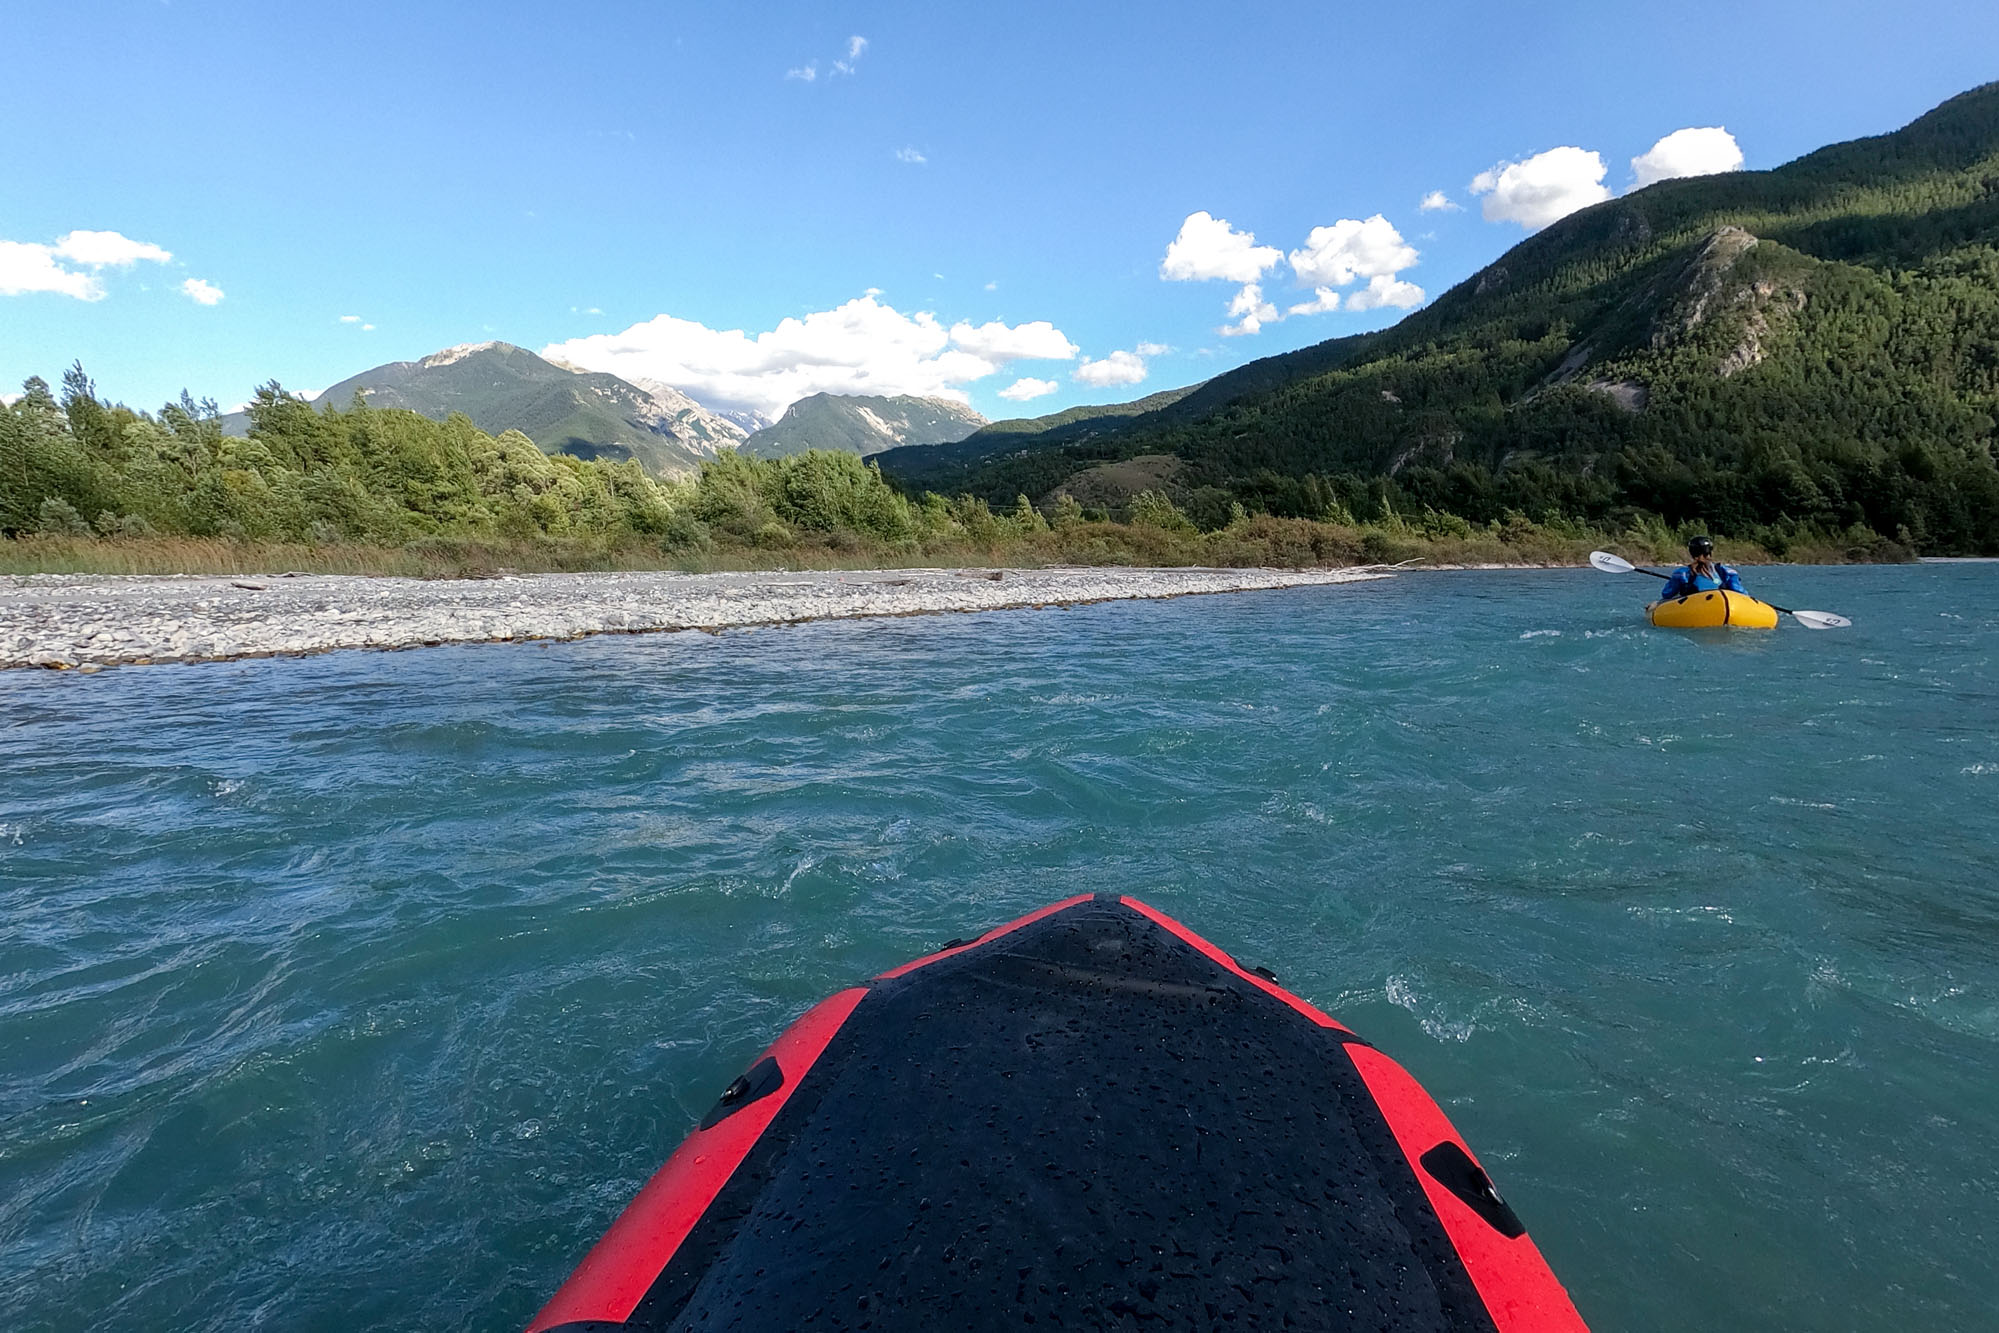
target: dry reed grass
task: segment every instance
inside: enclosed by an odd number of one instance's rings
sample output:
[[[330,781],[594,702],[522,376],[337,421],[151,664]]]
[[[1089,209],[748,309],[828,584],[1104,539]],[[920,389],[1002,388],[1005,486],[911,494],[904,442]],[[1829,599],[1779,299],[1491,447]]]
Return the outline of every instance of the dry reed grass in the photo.
[[[426,540],[398,547],[359,544],[311,545],[160,536],[111,538],[35,535],[0,540],[0,575],[63,574],[152,575],[272,575],[290,572],[390,576],[431,579],[491,577],[509,573],[664,570],[692,572],[871,569],[914,566],[961,567],[1127,566],[1336,567],[1416,561],[1440,565],[1576,566],[1594,546],[1612,546],[1634,560],[1675,565],[1683,558],[1671,542],[1651,533],[1571,538],[1539,529],[1503,536],[1475,529],[1469,536],[1429,536],[1412,530],[1359,527],[1259,516],[1218,532],[1204,534],[1109,522],[1082,522],[987,542],[953,541],[895,546],[846,533],[806,537],[788,547],[714,546],[700,551],[667,548],[637,540]],[[1898,551],[1859,551],[1828,541],[1793,546],[1784,553],[1790,563],[1834,563],[1899,557]],[[1771,553],[1750,543],[1731,543],[1725,555],[1736,564],[1770,563]]]

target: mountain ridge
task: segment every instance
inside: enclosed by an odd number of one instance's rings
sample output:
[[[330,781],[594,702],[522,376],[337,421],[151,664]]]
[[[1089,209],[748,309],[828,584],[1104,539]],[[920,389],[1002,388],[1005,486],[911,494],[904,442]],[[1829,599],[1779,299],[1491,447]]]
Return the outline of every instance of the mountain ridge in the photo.
[[[450,346],[416,360],[384,363],[344,379],[316,396],[315,403],[346,407],[357,394],[372,407],[409,409],[437,421],[461,412],[490,435],[516,428],[547,452],[614,461],[634,460],[659,476],[687,475],[720,449],[740,445],[747,432],[672,387],[654,382],[641,386],[611,374],[580,369],[499,340]],[[226,434],[246,435],[250,424],[246,412],[223,418]]]
[[[904,395],[886,396],[817,393],[797,400],[788,407],[778,421],[750,435],[741,450],[753,458],[779,458],[813,449],[839,450],[867,457],[902,446],[940,444],[962,440],[987,424],[985,417],[964,404],[948,399]]]

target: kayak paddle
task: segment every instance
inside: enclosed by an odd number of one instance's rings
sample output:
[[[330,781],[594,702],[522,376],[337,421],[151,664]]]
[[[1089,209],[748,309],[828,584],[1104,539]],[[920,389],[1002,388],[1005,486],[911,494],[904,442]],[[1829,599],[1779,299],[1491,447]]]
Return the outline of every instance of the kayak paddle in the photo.
[[[1793,610],[1766,603],[1779,612],[1793,617],[1804,627],[1818,630],[1850,627],[1852,622],[1848,618],[1832,613],[1808,610]],[[1654,570],[1638,567],[1616,555],[1602,551],[1593,551],[1590,555],[1590,562],[1597,570],[1608,573],[1644,573],[1663,580],[1670,580],[1671,576]]]

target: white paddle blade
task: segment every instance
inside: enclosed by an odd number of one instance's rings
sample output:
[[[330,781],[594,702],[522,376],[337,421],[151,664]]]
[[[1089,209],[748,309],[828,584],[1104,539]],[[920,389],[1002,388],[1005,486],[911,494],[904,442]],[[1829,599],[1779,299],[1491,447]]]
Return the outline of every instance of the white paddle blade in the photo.
[[[1847,618],[1836,614],[1817,611],[1801,610],[1789,612],[1800,624],[1812,629],[1819,630],[1851,627],[1852,622]]]
[[[1610,573],[1619,573],[1636,572],[1634,565],[1619,557],[1606,551],[1593,551],[1589,558],[1593,567],[1600,571]]]

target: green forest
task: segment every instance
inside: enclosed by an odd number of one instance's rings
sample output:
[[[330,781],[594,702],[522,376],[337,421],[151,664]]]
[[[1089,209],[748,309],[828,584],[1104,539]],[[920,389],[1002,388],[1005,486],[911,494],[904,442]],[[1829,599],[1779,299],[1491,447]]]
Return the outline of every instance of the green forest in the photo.
[[[215,403],[182,398],[152,414],[105,402],[80,365],[56,392],[37,378],[0,415],[0,571],[161,573],[293,567],[339,572],[466,574],[510,568],[861,566],[917,561],[939,564],[1347,565],[1413,558],[1573,562],[1598,535],[1570,525],[1538,525],[1516,514],[1481,529],[1438,514],[1361,523],[1309,520],[1235,508],[1204,526],[1162,492],[1138,494],[1115,517],[1060,498],[1043,511],[1018,494],[998,507],[972,495],[905,494],[855,454],[821,450],[765,461],[724,450],[690,479],[659,480],[635,464],[546,454],[516,430],[490,436],[459,414],[440,422],[403,409],[315,407],[270,383],[249,406],[250,436],[224,435]],[[1625,550],[1667,555],[1681,536],[1653,523],[1622,535]]]
[[[487,435],[459,413],[439,422],[404,409],[315,407],[269,383],[250,404],[248,437],[224,435],[215,403],[183,398],[152,415],[105,402],[79,364],[66,375],[59,395],[35,378],[0,416],[0,529],[10,536],[186,537],[328,546],[345,543],[390,547],[436,539],[602,539],[651,543],[662,550],[701,550],[720,542],[775,549],[794,545],[803,533],[847,534],[907,545],[986,508],[910,502],[852,453],[824,452],[763,463],[726,450],[691,481],[661,480],[632,463],[547,454],[517,430]]]
[[[253,423],[248,439],[224,435],[216,405],[184,397],[153,415],[106,403],[79,365],[67,373],[59,396],[38,378],[0,416],[0,529],[9,534],[212,537],[314,544],[353,542],[393,545],[445,534],[528,535],[667,531],[674,513],[667,490],[633,464],[603,464],[546,454],[516,431],[487,436],[460,416],[439,423],[402,410],[319,411],[274,385],[264,386],[248,409]]]

